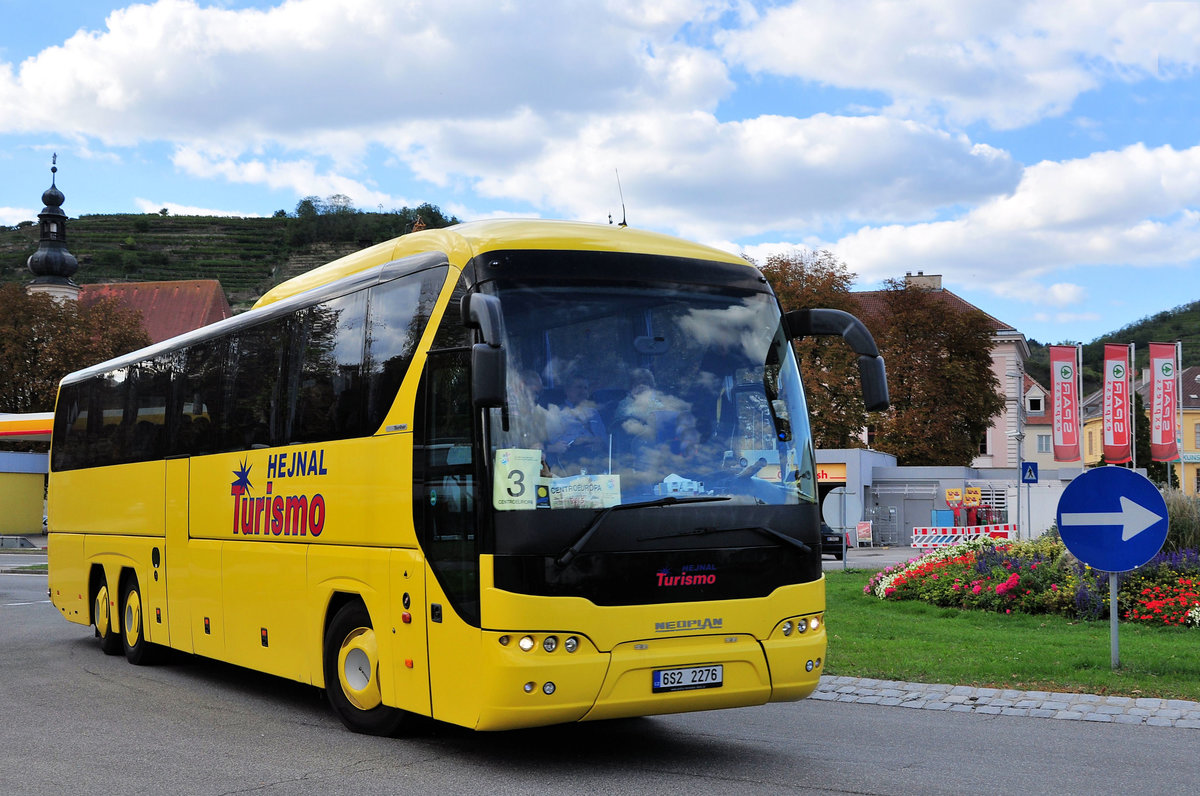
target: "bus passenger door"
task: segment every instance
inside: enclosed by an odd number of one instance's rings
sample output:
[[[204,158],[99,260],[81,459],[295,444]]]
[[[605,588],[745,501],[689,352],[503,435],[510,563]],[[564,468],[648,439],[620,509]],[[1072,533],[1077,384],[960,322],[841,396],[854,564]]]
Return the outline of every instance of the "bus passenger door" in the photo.
[[[478,477],[472,441],[474,420],[471,398],[468,351],[458,350],[430,353],[418,397],[419,422],[414,446],[414,519],[425,555],[429,670],[433,717],[472,727],[478,714],[477,687],[485,675],[479,670],[481,634],[480,625],[479,555],[476,510]]]

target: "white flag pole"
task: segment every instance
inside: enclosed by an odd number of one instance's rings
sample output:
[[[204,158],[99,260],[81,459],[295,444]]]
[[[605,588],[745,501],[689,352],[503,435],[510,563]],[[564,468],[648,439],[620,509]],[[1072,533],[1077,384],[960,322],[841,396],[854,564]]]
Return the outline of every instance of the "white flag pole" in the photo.
[[[1131,342],[1128,346],[1128,386],[1126,395],[1127,399],[1127,414],[1130,424],[1130,445],[1131,469],[1136,470],[1137,466],[1136,451],[1136,418],[1135,414],[1136,398],[1134,391],[1136,387],[1136,382],[1134,378],[1134,369],[1136,361],[1135,354],[1135,344]]]
[[[1086,460],[1084,452],[1084,439],[1082,414],[1083,406],[1083,397],[1081,392],[1082,384],[1082,344],[1076,343],[1077,359],[1075,373],[1075,389],[1077,433],[1079,457],[1081,468],[1086,469]]]

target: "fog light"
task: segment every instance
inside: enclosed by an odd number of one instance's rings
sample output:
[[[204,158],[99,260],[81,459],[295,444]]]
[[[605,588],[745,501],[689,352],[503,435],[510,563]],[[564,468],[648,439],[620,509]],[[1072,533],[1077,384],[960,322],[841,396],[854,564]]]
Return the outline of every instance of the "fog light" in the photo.
[[[578,648],[579,642],[577,638],[573,636],[570,636],[564,642],[564,648],[569,653],[575,652]]]
[[[553,636],[547,636],[543,642],[543,647],[546,652],[551,653],[557,649],[558,643],[557,637]]]
[[[502,646],[506,646],[510,643],[511,639],[510,635],[501,635],[498,640]]]
[[[815,666],[814,661],[809,659],[806,663],[806,672],[812,672]]]
[[[785,637],[791,635],[793,627],[793,623],[789,620],[784,622],[782,628],[782,632]]]
[[[525,693],[532,693],[536,686],[535,682],[527,682],[524,686]]]
[[[815,661],[815,665],[816,667],[820,667],[822,662],[822,659],[818,657]]]
[[[535,642],[532,636],[523,636],[518,643],[521,650],[527,652],[533,649]]]
[[[546,682],[542,688],[543,692],[547,695],[551,695],[555,692],[556,688],[555,684],[552,682]]]

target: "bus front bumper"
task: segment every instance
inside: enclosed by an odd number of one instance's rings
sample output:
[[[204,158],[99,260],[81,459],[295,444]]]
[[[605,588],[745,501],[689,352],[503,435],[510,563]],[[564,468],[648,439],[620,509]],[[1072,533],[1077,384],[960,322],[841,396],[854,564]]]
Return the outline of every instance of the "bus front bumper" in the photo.
[[[546,634],[506,634],[485,632],[484,653],[490,658],[483,670],[489,673],[476,730],[500,730],[586,720],[596,720],[760,705],[770,701],[790,701],[805,698],[817,687],[824,662],[827,640],[821,615],[794,618],[777,626],[768,638],[761,641],[750,634],[721,634],[649,639],[618,644],[611,652],[601,652],[582,634],[554,634],[554,650],[546,650]],[[566,639],[573,639],[574,652],[567,652]],[[806,632],[796,630],[804,621]]]

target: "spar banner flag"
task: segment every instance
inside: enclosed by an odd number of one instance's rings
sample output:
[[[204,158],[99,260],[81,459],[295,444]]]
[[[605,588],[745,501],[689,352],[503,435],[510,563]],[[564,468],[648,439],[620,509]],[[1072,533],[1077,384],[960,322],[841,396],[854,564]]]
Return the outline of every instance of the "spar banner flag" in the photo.
[[[1108,464],[1126,463],[1131,460],[1130,401],[1129,386],[1129,346],[1106,344],[1104,350],[1103,419],[1104,442],[1103,446],[1104,456]]]
[[[1151,460],[1165,462],[1178,460],[1177,435],[1177,368],[1175,344],[1149,343],[1151,412],[1150,433]]]
[[[1055,461],[1080,461],[1080,437],[1077,363],[1078,351],[1076,346],[1050,345],[1050,355],[1053,417],[1053,448]]]

